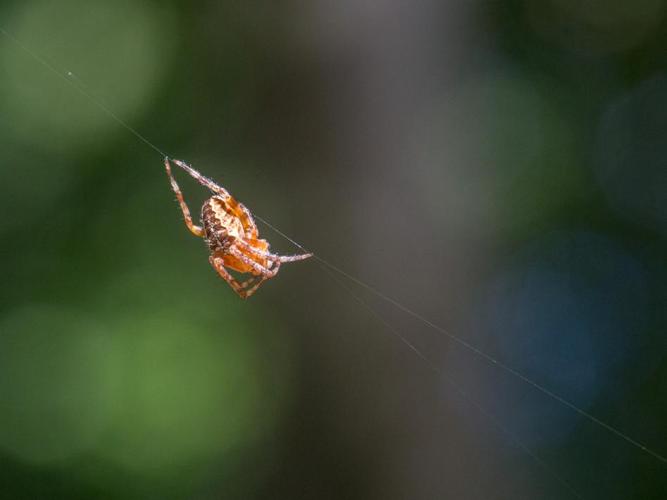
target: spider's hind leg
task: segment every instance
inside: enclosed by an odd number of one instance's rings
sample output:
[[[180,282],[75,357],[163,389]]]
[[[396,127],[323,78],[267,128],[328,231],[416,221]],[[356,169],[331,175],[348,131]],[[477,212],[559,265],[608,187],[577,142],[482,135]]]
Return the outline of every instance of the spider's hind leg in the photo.
[[[267,278],[264,276],[255,276],[241,283],[240,283],[229,273],[225,267],[225,263],[223,258],[212,255],[209,259],[210,262],[220,277],[226,281],[230,286],[241,298],[245,299],[253,295],[256,291]]]

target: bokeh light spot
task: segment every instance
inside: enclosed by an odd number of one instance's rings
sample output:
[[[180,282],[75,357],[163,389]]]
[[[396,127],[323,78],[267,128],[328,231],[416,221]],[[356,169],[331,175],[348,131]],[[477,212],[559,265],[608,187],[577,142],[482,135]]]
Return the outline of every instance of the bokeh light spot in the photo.
[[[130,120],[145,107],[161,78],[170,54],[169,37],[170,19],[165,10],[152,7],[148,3],[122,1],[116,2],[67,0],[56,2],[40,1],[20,3],[11,26],[14,35],[48,63],[64,73],[71,72],[69,79],[100,99],[118,115]],[[0,50],[0,66],[5,74],[0,103],[6,110],[16,140],[63,154],[85,150],[82,146],[96,143],[109,131],[119,127],[110,117],[55,74],[13,44],[4,43]]]
[[[476,344],[487,343],[493,345],[497,357],[532,380],[586,410],[602,395],[621,398],[624,385],[623,368],[631,364],[639,353],[639,340],[648,323],[649,297],[644,268],[637,260],[608,238],[589,233],[564,233],[553,233],[526,249],[519,264],[503,271],[491,282],[474,316],[477,320],[474,331],[481,332]],[[495,380],[484,390],[489,401],[498,406],[502,420],[516,423],[525,442],[540,444],[564,438],[580,419],[580,415],[538,394],[538,398],[527,398],[524,386],[512,378],[510,386]]]
[[[644,82],[637,88],[614,101],[602,118],[598,131],[596,149],[596,176],[611,206],[623,217],[643,226],[650,227],[667,235],[667,142],[664,137],[667,132],[667,78],[663,76]]]
[[[541,0],[527,0],[527,13],[529,21],[537,32],[546,38],[577,52],[600,54],[631,49],[650,37],[660,25],[663,18],[665,5],[663,0],[636,0],[632,2],[625,0],[595,0],[591,1],[565,0],[552,0],[545,2]]]
[[[114,368],[113,351],[107,335],[99,325],[77,312],[46,306],[31,306],[13,312],[2,320],[0,327],[0,447],[27,461],[39,463],[63,460],[89,449],[95,444],[110,423],[113,397],[118,378]]]
[[[237,446],[247,445],[260,435],[268,420],[273,422],[275,415],[268,411],[262,400],[264,396],[256,348],[251,330],[241,316],[231,317],[217,329],[197,318],[160,313],[125,318],[115,327],[116,340],[122,355],[122,370],[124,374],[117,419],[108,439],[96,452],[130,469],[145,474],[166,474],[191,460],[216,458]]]
[[[569,209],[573,199],[579,197],[584,183],[582,170],[576,160],[576,150],[573,135],[574,126],[569,117],[548,100],[539,80],[532,80],[530,75],[501,71],[475,77],[448,99],[446,108],[438,110],[450,125],[445,127],[438,124],[443,118],[433,120],[428,129],[437,131],[420,149],[433,152],[424,161],[437,163],[424,170],[421,186],[435,213],[445,216],[449,225],[463,227],[468,232],[471,226],[485,224],[500,229],[530,226],[560,210]],[[445,162],[446,158],[456,149],[465,151],[460,162]],[[439,182],[434,182],[434,173],[443,177]]]

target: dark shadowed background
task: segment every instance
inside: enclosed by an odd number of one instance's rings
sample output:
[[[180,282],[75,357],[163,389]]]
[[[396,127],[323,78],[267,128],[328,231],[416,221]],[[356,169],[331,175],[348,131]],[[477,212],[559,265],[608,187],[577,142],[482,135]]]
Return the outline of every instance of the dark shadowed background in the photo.
[[[253,211],[325,259],[661,455],[667,449],[667,0],[322,1],[290,2],[24,0],[0,3],[0,26],[44,60],[42,65],[5,36],[0,36],[0,493],[2,499],[575,499],[667,499],[667,465],[352,282],[336,283],[314,260],[287,265],[249,301],[241,301],[209,266],[206,247],[187,232],[157,153],[74,88],[79,86],[158,147],[220,182]],[[436,373],[344,288],[348,286],[431,361]],[[179,170],[178,179],[194,212],[209,194]],[[294,245],[260,225],[275,251],[295,253]]]

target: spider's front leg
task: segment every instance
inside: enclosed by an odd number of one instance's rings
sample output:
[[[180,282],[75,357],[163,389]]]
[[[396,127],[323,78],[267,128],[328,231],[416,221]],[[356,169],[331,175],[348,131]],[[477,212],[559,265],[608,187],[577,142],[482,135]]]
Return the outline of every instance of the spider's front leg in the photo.
[[[222,197],[226,200],[233,199],[227,190],[218,185],[210,179],[204,176],[184,162],[176,159],[166,159],[166,161],[173,161],[178,166],[184,170],[202,185],[209,189],[214,193]]]
[[[204,236],[204,232],[203,228],[194,224],[188,207],[184,200],[182,193],[171,171],[169,158],[165,158],[164,163],[167,174],[170,180],[171,186],[174,192],[175,193],[184,217],[185,223],[188,228],[195,236],[202,237]]]

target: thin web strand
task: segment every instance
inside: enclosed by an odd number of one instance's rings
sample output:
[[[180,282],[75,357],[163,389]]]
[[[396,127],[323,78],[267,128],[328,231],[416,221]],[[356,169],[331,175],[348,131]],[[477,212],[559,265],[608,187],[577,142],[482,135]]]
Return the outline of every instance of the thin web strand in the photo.
[[[64,80],[96,106],[109,116],[124,128],[147,145],[164,157],[169,156],[161,150],[127,123],[124,121],[87,90],[79,78],[74,75],[71,71],[63,72],[60,71],[45,59],[30,49],[10,33],[0,27],[0,32],[7,38],[22,50],[60,78]]]
[[[575,412],[581,416],[596,424],[635,447],[651,456],[663,464],[667,466],[667,458],[607,423],[603,421],[547,388],[524,375],[518,371],[486,353],[460,337],[452,333],[375,288],[337,267],[301,245],[260,217],[256,216],[258,220],[303,251],[312,253],[314,258],[322,264],[383,300],[416,319],[434,330],[441,333],[461,346],[488,362],[516,378]]]
[[[482,358],[495,365],[572,410],[653,457],[667,467],[667,458],[592,415],[520,373],[439,326],[371,286],[353,276],[323,259],[316,254],[308,250],[264,219],[255,214],[256,218],[272,230],[305,252],[312,253],[315,259],[337,273],[343,276],[435,330],[442,333]],[[34,52],[0,26],[0,33],[34,59],[70,85],[120,125],[156,152],[163,158],[171,157],[156,146],[119,117],[80,84],[65,75],[74,75],[70,72],[64,73]]]
[[[473,407],[506,437],[510,443],[514,445],[538,464],[544,472],[552,477],[574,497],[580,500],[584,500],[581,494],[550,465],[529,448],[518,436],[507,428],[494,414],[487,410],[473,398],[455,381],[451,375],[443,370],[422,352],[361,297],[339,279],[334,273],[321,262],[320,267],[342,288],[348,293],[381,324],[391,333],[395,336],[426,364],[429,369],[445,380],[448,384],[465,402]]]

